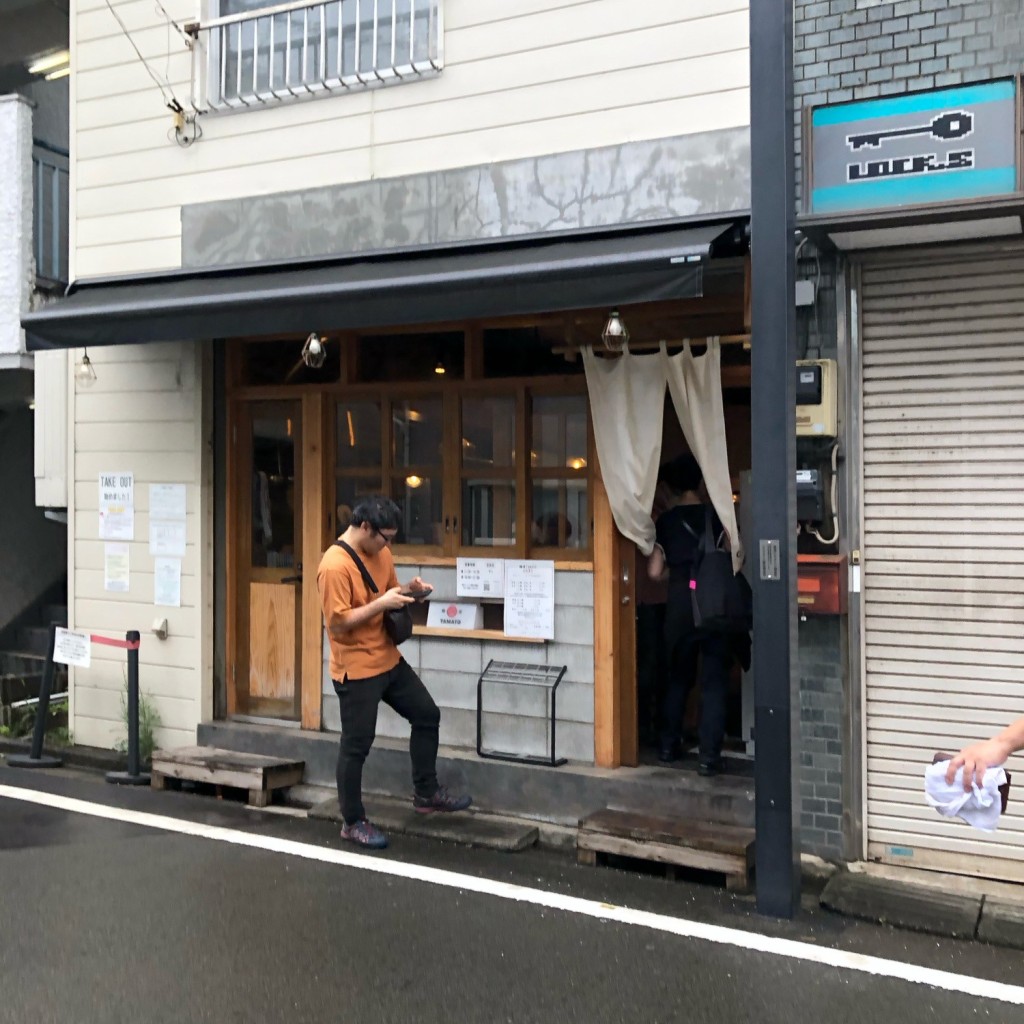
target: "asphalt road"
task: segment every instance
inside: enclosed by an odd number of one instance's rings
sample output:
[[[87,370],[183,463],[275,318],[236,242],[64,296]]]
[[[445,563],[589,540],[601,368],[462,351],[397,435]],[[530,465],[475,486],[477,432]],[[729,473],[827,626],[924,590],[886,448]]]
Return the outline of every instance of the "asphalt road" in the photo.
[[[1024,1022],[1024,1006],[743,948],[745,943],[723,944],[386,874],[30,804],[0,795],[0,1022],[312,1022],[713,1022],[717,1024],[874,1024],[965,1021]],[[759,919],[751,903],[712,887],[611,869],[579,867],[564,857],[539,851],[509,855],[397,837],[382,859],[441,868],[485,879],[813,944],[1024,986],[1024,966],[1020,953],[853,922],[810,908],[794,923]],[[205,797],[115,789],[87,774],[21,772],[0,767],[0,786],[15,786],[244,832],[259,839],[287,838],[317,850],[343,848],[332,825],[259,812]]]

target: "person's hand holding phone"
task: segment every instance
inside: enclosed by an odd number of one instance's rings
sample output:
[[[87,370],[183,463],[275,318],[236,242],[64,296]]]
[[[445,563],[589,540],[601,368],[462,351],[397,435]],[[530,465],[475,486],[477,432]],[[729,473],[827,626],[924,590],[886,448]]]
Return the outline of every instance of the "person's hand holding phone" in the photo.
[[[402,588],[402,595],[421,602],[432,593],[433,587],[417,576]]]

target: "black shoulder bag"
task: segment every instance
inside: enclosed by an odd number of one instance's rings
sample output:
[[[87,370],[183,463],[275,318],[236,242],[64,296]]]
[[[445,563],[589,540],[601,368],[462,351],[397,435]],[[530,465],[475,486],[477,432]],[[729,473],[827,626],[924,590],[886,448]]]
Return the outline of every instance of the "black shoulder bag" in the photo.
[[[407,607],[404,606],[398,609],[386,610],[383,614],[383,622],[385,631],[393,643],[397,646],[410,638],[413,631],[413,620]],[[374,594],[378,594],[379,590],[371,575],[360,558],[349,544],[338,539],[335,544],[344,549],[359,570],[368,589]]]
[[[719,547],[714,537],[713,514],[710,506],[705,506],[705,532],[699,540],[692,568],[690,586],[694,623],[697,628],[710,633],[735,633],[750,630],[752,621],[752,596],[749,584],[744,576],[733,571],[731,554]],[[688,532],[694,534],[693,530],[687,525]]]

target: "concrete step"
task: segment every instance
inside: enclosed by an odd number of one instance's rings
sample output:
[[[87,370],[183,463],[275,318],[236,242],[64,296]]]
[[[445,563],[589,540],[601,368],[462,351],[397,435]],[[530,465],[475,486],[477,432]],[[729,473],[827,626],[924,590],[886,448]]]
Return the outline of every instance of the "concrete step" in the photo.
[[[745,827],[754,826],[754,780],[725,774],[704,779],[692,771],[653,766],[607,769],[571,762],[558,768],[482,759],[472,749],[441,747],[438,758],[438,775],[443,785],[472,795],[479,811],[576,827],[584,817],[607,808],[626,808],[636,812]],[[219,721],[198,726],[198,743],[225,748],[288,757],[306,762],[304,784],[334,786],[339,735],[244,723]],[[407,741],[377,739],[364,768],[364,792],[407,799],[411,796],[410,766]]]

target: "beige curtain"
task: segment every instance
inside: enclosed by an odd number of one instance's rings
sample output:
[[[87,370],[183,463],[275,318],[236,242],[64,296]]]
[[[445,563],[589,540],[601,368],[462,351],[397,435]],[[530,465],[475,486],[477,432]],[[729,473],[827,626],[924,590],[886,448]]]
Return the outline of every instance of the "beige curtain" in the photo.
[[[625,537],[633,541],[645,556],[653,550],[655,530],[651,516],[661,454],[665,377],[664,355],[636,356],[626,351],[616,359],[600,359],[588,346],[581,349],[585,369],[595,438],[602,476],[616,526]]]
[[[688,340],[680,353],[670,357],[662,343],[661,354],[665,366],[670,394],[688,445],[701,468],[710,499],[731,540],[734,573],[743,565],[743,548],[737,527],[729,467],[721,382],[721,352],[719,338],[708,338],[704,356],[694,357]]]

